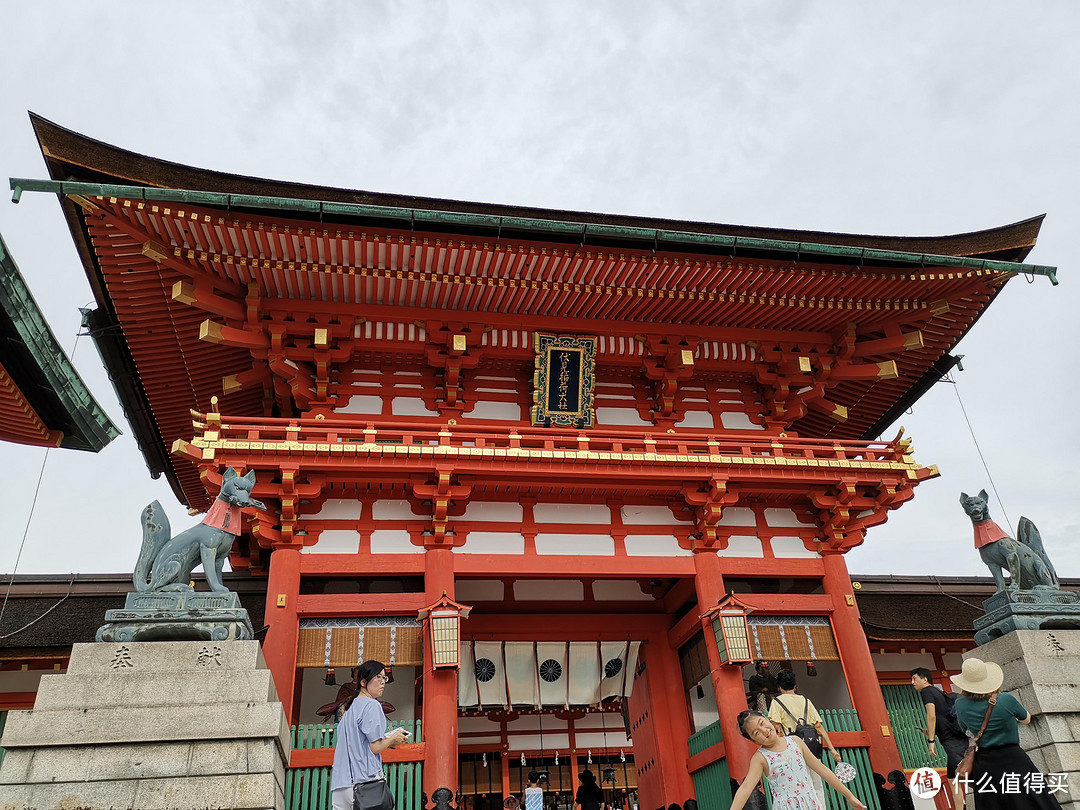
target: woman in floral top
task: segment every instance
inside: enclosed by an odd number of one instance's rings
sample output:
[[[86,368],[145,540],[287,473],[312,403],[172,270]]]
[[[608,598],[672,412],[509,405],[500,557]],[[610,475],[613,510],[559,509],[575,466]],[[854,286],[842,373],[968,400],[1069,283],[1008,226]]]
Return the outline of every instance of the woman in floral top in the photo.
[[[800,738],[779,735],[770,720],[760,713],[747,711],[740,714],[737,721],[741,735],[761,746],[753,756],[747,773],[730,806],[730,810],[741,810],[763,776],[768,779],[774,810],[826,810],[821,804],[810,777],[811,768],[846,799],[852,810],[866,810],[866,806],[819,760],[812,756]]]

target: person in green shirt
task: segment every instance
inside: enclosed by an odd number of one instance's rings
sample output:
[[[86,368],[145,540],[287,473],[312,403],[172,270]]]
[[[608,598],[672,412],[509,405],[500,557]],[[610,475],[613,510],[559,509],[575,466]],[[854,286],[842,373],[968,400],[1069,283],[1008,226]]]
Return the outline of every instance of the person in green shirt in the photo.
[[[1005,677],[1000,666],[973,657],[963,661],[961,673],[950,678],[954,686],[961,694],[954,704],[959,725],[971,737],[977,736],[989,711],[985,729],[979,737],[970,778],[971,788],[974,792],[976,810],[1056,810],[1060,808],[1058,801],[1048,789],[1049,781],[1034,765],[1019,743],[1019,724],[1030,725],[1031,715],[1011,694],[999,692]]]

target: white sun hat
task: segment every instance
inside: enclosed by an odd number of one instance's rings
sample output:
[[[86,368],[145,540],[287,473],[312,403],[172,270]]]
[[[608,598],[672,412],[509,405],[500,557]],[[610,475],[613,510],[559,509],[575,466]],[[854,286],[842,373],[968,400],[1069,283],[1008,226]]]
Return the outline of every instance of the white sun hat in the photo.
[[[968,658],[963,663],[961,673],[950,678],[954,686],[963,691],[973,694],[988,694],[999,690],[1003,683],[1004,677],[1002,667],[992,662],[985,662],[976,658]]]

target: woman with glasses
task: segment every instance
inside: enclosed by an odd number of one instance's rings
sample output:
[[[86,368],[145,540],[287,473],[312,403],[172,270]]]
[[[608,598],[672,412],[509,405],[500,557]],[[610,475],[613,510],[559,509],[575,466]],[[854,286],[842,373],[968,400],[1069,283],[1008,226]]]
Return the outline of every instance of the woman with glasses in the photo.
[[[387,734],[387,720],[380,701],[388,680],[384,664],[370,659],[359,666],[357,674],[358,691],[356,697],[348,704],[338,726],[336,746],[331,781],[333,810],[351,810],[355,807],[368,807],[372,810],[394,810],[394,801],[385,782],[381,752],[406,742],[409,734],[404,728],[397,728]],[[363,804],[354,804],[354,792],[363,797]]]

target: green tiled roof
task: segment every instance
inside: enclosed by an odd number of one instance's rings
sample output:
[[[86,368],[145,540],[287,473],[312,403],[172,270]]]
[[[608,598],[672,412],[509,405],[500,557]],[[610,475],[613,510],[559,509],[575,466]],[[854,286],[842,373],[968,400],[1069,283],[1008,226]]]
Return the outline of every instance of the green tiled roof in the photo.
[[[0,235],[0,364],[19,388],[22,395],[49,429],[62,432],[61,447],[98,452],[120,433],[94,398],[52,333]]]

